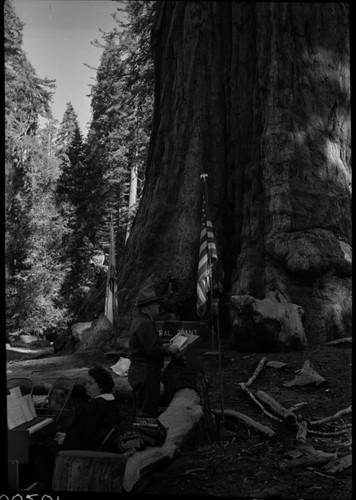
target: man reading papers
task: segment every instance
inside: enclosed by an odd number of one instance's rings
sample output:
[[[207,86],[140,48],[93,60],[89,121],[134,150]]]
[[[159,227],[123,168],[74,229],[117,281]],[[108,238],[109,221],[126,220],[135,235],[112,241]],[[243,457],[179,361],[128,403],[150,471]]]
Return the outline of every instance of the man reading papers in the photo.
[[[178,347],[178,352],[175,357],[178,357],[185,351],[188,346],[197,341],[200,337],[197,335],[192,334],[182,331],[184,332],[179,332],[170,340],[170,344]]]

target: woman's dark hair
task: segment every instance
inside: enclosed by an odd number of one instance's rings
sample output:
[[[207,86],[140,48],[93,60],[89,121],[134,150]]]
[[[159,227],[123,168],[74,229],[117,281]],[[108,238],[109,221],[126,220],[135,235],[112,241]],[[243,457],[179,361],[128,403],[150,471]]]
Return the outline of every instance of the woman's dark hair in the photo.
[[[89,368],[88,374],[95,379],[96,382],[100,388],[101,390],[102,388],[103,393],[111,393],[114,386],[114,381],[112,376],[107,370],[100,366],[96,366],[90,369]]]

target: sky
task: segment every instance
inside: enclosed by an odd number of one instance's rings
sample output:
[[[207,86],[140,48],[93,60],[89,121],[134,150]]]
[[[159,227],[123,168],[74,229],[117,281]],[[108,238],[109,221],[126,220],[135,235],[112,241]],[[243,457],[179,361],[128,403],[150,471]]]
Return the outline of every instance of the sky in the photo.
[[[117,25],[111,15],[117,10],[118,2],[110,0],[11,0],[17,15],[25,25],[23,29],[23,48],[38,77],[56,80],[56,88],[51,107],[54,118],[61,122],[65,111],[67,102],[71,102],[77,115],[81,131],[86,137],[90,116],[90,84],[95,83],[96,71],[85,66],[87,64],[95,68],[99,66],[102,50],[90,44],[96,39],[102,42],[102,35],[99,28],[105,32],[110,32]]]

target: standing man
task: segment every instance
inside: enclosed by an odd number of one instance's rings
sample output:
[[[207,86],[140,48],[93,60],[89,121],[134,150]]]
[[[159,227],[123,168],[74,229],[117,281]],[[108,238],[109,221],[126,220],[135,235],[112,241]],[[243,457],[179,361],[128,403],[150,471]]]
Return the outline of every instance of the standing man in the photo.
[[[177,352],[178,347],[160,343],[159,335],[155,327],[154,321],[159,313],[159,303],[162,299],[157,297],[152,288],[146,288],[140,291],[136,300],[137,314],[132,322],[129,335],[129,357],[131,361],[128,373],[128,381],[133,390],[135,409],[135,421],[134,426],[138,427],[158,425],[158,418],[160,395],[160,390],[161,374],[164,362],[164,357]]]

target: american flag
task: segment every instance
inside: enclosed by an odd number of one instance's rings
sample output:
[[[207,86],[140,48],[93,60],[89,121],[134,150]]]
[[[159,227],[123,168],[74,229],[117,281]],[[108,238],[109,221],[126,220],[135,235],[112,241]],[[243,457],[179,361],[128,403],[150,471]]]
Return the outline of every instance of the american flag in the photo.
[[[201,317],[205,314],[206,310],[207,294],[211,287],[212,269],[214,262],[216,262],[218,258],[217,256],[216,245],[214,236],[212,223],[208,214],[207,213],[207,208],[205,198],[203,196],[202,221],[202,227],[200,237],[199,264],[198,265],[197,292],[197,315]]]

